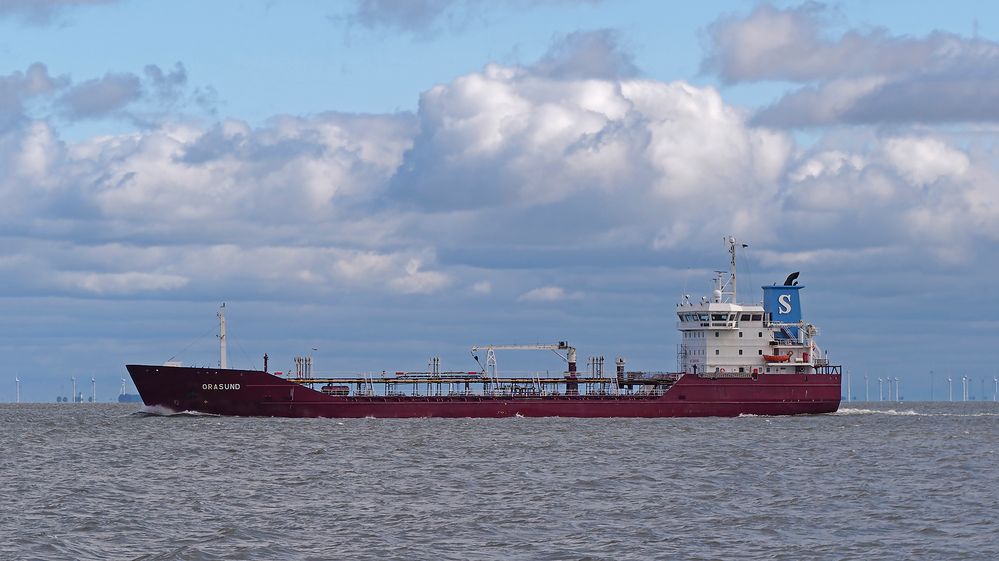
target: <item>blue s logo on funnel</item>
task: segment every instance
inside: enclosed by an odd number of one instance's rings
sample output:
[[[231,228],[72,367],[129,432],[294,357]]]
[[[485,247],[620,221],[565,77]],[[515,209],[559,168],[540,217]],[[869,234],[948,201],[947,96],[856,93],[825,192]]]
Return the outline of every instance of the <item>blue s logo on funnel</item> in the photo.
[[[783,286],[763,286],[764,296],[764,309],[770,316],[771,321],[789,324],[796,324],[801,321],[802,315],[799,292],[804,286],[797,285],[795,281],[799,273],[791,273]],[[799,335],[797,326],[792,327],[788,326],[785,331],[794,339],[798,339]],[[774,336],[781,338],[782,332],[776,332]]]

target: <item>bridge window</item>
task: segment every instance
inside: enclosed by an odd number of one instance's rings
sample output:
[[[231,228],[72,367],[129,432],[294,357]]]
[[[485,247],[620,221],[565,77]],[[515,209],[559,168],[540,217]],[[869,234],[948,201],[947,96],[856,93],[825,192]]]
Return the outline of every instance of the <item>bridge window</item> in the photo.
[[[711,320],[714,321],[726,321],[727,316],[725,315],[727,314],[711,314]]]
[[[740,321],[750,321],[750,314],[742,314],[740,317]]]
[[[762,321],[762,314],[753,314],[752,317],[752,321]]]

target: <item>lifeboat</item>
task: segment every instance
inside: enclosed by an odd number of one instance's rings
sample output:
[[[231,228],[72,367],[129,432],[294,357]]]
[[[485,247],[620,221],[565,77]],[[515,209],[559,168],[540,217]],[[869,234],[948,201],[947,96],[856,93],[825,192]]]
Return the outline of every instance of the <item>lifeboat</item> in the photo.
[[[788,362],[792,355],[788,354],[786,355],[763,355],[764,361],[772,363],[779,363]]]

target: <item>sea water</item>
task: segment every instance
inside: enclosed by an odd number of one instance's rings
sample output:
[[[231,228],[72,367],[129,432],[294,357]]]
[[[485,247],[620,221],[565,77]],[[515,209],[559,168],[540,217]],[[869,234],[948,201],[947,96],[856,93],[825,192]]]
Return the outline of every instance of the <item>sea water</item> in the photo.
[[[654,559],[895,560],[900,559],[999,560],[999,407],[993,402],[966,403],[845,403],[837,415],[679,419],[433,419],[387,420],[278,419],[152,414],[139,405],[25,404],[0,406],[0,489],[0,560],[131,559],[135,560],[510,559]]]

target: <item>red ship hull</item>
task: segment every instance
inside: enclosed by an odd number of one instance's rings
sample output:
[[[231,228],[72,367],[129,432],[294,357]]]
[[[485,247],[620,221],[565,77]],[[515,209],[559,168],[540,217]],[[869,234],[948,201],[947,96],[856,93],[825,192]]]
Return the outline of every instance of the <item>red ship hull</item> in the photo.
[[[128,370],[146,406],[163,407],[173,411],[194,411],[223,415],[314,418],[407,418],[440,417],[450,418],[557,417],[601,418],[606,417],[698,417],[711,416],[820,414],[837,411],[840,402],[841,374],[760,374],[755,378],[707,378],[688,374],[682,376],[663,394],[498,396],[492,395],[399,396],[342,396],[328,395],[304,385],[260,371],[182,367],[127,365]]]

